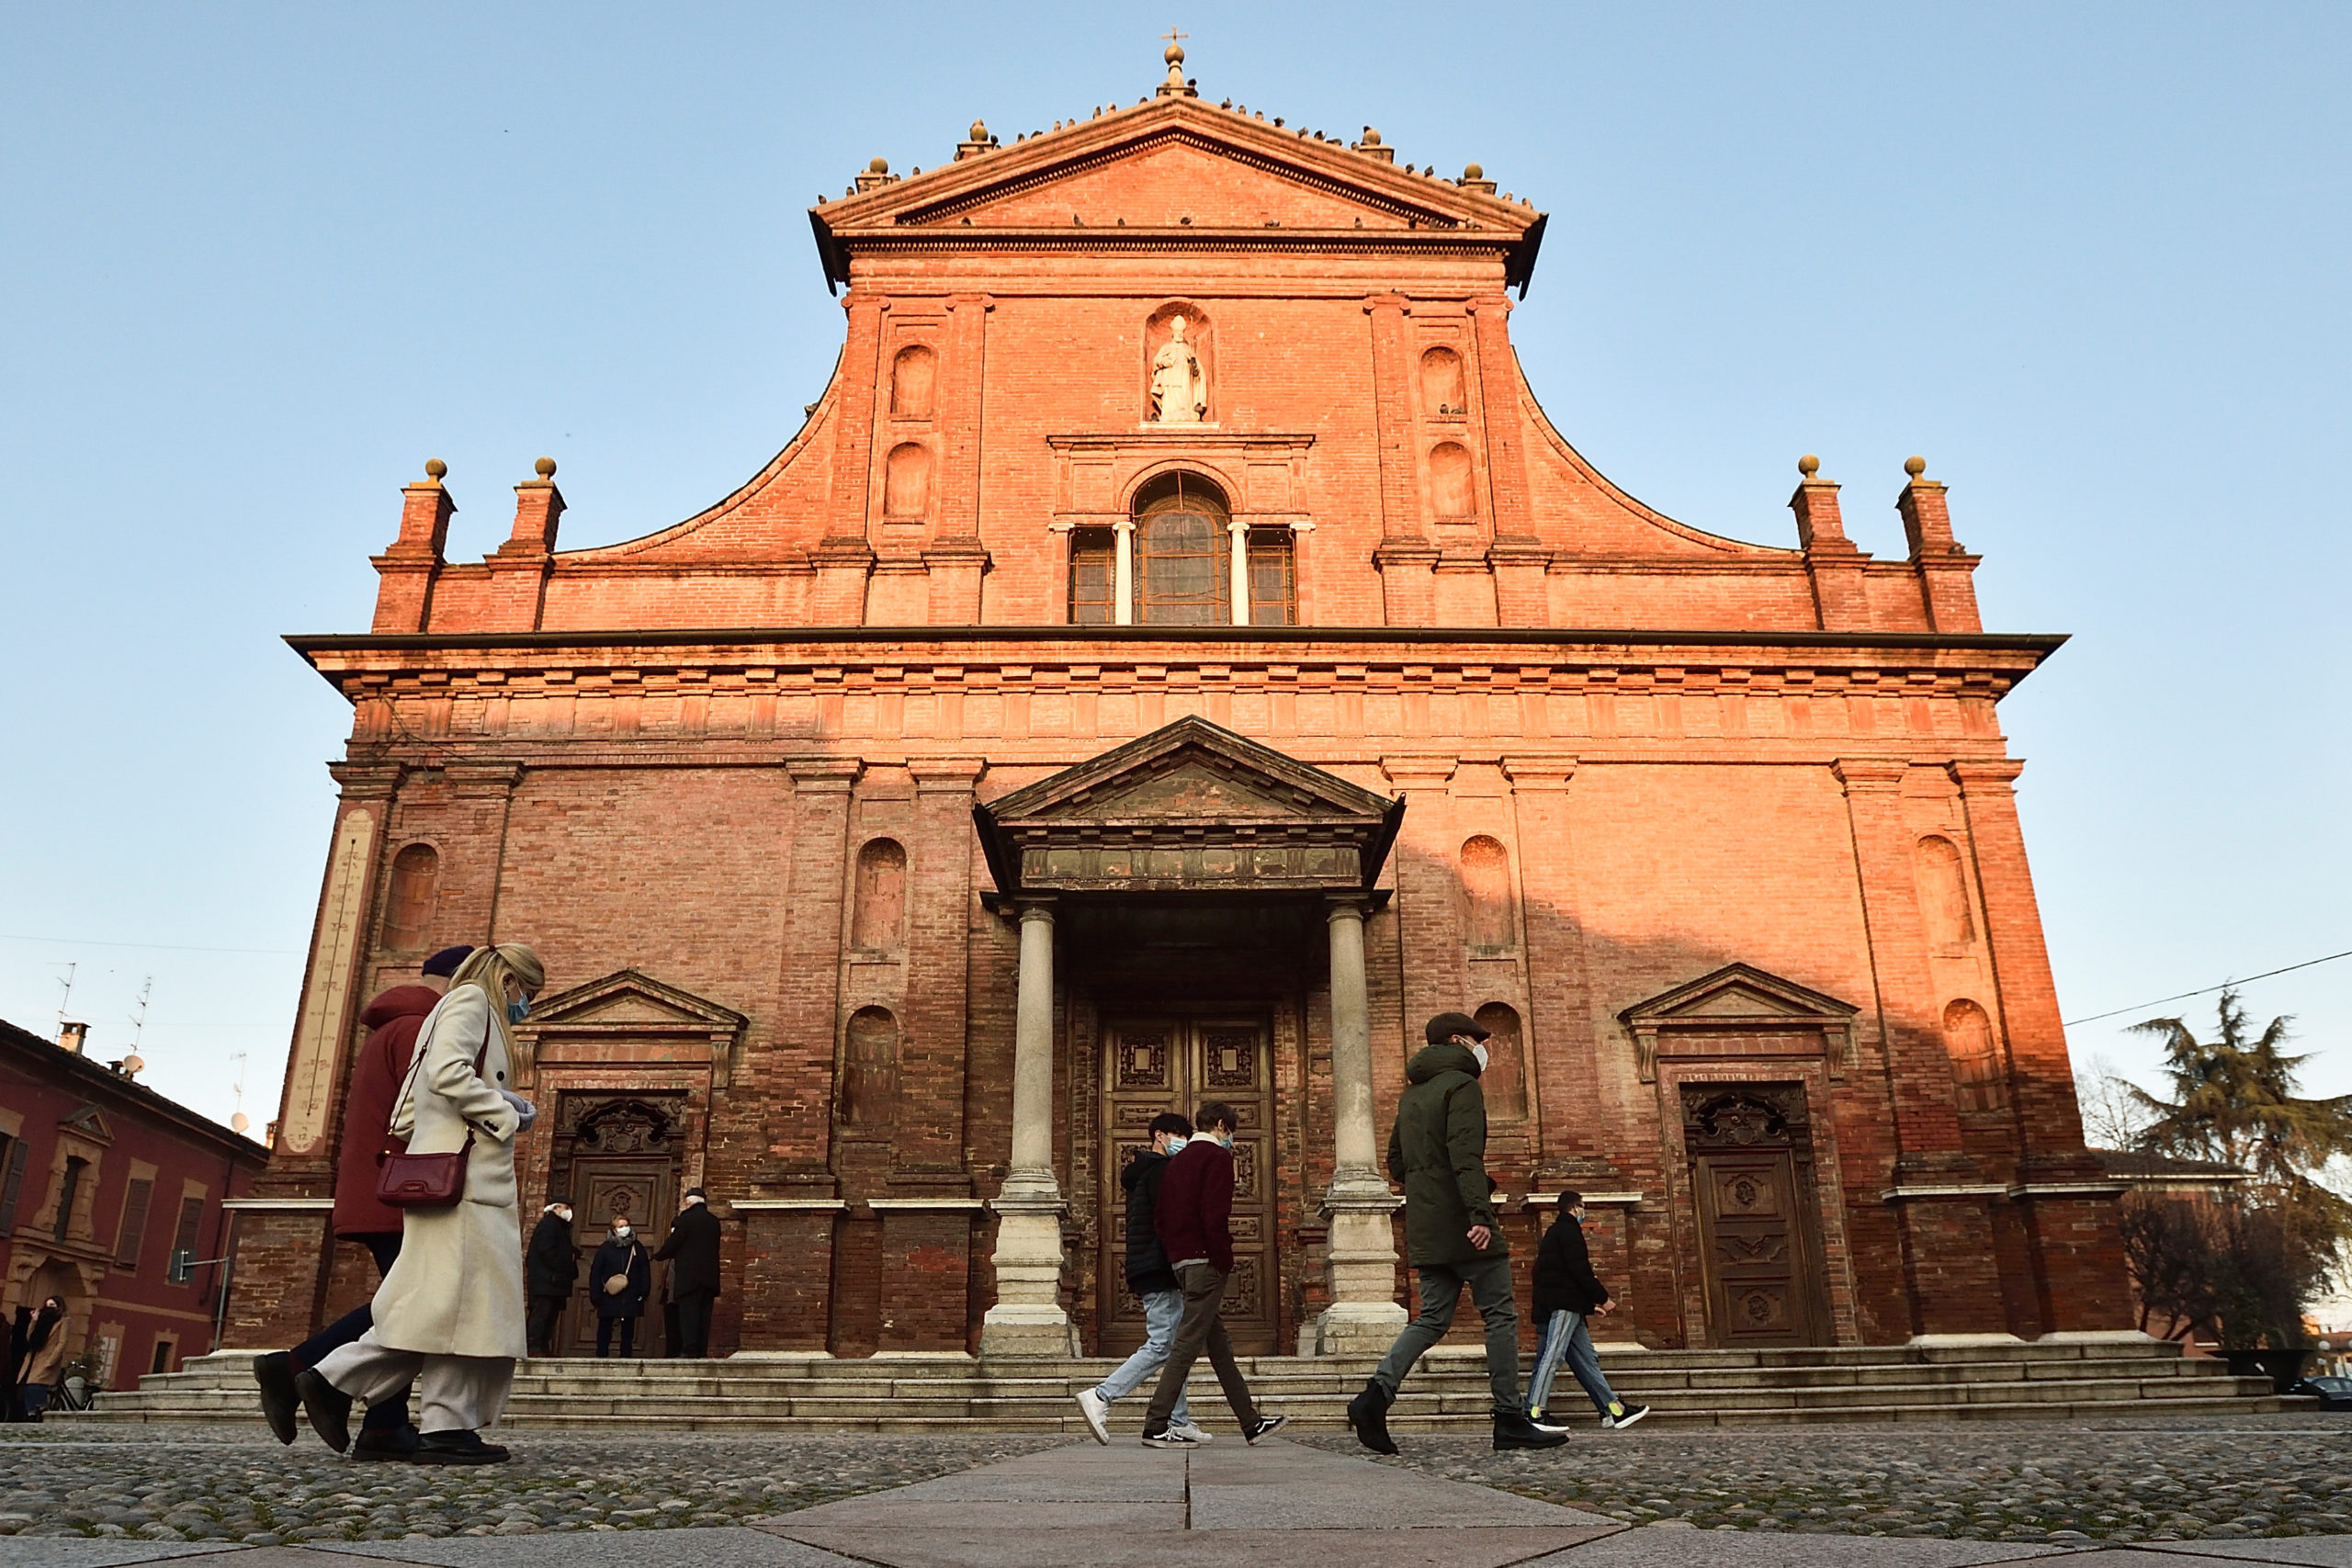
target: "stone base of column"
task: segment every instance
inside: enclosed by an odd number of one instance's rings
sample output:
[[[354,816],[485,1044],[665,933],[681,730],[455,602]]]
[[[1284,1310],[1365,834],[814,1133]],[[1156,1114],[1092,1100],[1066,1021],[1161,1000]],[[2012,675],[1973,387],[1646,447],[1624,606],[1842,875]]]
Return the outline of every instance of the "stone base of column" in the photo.
[[[1063,1261],[1060,1220],[1064,1205],[1051,1187],[1018,1180],[1019,1172],[993,1205],[999,1216],[994,1256],[996,1301],[983,1314],[979,1353],[985,1358],[1071,1357],[1080,1351],[1075,1329],[1059,1302]]]
[[[1360,1173],[1336,1178],[1322,1207],[1329,1229],[1327,1276],[1331,1303],[1316,1322],[1315,1355],[1383,1355],[1408,1321],[1407,1310],[1396,1302],[1396,1256],[1391,1215],[1399,1201],[1376,1177]]]

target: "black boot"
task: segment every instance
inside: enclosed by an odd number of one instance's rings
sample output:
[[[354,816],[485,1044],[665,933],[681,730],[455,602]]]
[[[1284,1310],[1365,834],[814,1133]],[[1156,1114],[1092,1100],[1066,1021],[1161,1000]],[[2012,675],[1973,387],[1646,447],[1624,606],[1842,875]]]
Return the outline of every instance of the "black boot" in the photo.
[[[486,1444],[474,1430],[425,1432],[421,1438],[418,1448],[411,1457],[413,1463],[435,1465],[476,1465],[503,1462],[509,1459],[509,1450],[503,1446]]]
[[[420,1445],[420,1435],[414,1427],[404,1425],[398,1427],[373,1427],[363,1425],[352,1450],[353,1459],[362,1461],[407,1461],[413,1458]]]
[[[1347,1407],[1347,1419],[1361,1444],[1374,1452],[1393,1455],[1399,1452],[1386,1427],[1386,1414],[1393,1398],[1375,1380],[1368,1380],[1365,1389],[1351,1400]]]
[[[297,1438],[296,1416],[300,1402],[295,1384],[295,1375],[288,1354],[281,1351],[254,1357],[252,1371],[258,1386],[263,1411],[272,1433],[281,1444],[291,1445]]]
[[[336,1452],[345,1451],[350,1446],[348,1418],[353,1398],[332,1386],[314,1370],[307,1370],[295,1376],[294,1387],[311,1428]]]
[[[1496,1450],[1548,1449],[1564,1445],[1569,1439],[1566,1430],[1547,1430],[1535,1425],[1522,1411],[1498,1412],[1494,1416],[1493,1446]]]

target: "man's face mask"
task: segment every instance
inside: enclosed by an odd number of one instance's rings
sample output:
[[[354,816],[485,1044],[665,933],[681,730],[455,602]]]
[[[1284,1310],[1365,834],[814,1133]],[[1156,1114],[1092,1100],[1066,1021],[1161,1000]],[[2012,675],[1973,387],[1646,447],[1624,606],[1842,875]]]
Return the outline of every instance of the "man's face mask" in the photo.
[[[1471,1051],[1482,1074],[1486,1069],[1489,1061],[1489,1054],[1487,1046],[1482,1043],[1472,1044]]]
[[[1190,1141],[1187,1136],[1170,1134],[1166,1136],[1165,1152],[1168,1156],[1172,1156],[1182,1151]]]

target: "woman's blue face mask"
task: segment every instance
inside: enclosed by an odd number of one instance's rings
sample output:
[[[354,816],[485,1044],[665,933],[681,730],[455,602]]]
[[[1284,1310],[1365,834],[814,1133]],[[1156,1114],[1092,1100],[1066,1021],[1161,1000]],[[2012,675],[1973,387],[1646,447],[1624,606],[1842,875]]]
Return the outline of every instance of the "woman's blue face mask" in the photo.
[[[518,1024],[525,1021],[528,1014],[531,1000],[526,997],[519,1000],[510,1001],[507,1005],[507,1016],[511,1023]]]

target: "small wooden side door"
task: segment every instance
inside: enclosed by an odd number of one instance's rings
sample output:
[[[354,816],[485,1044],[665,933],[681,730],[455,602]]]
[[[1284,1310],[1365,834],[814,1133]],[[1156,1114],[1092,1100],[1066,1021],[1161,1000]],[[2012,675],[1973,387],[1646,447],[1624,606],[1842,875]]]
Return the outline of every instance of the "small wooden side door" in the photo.
[[[558,1342],[569,1356],[594,1356],[598,1317],[591,1293],[601,1288],[590,1276],[595,1250],[607,1235],[611,1214],[627,1213],[649,1255],[662,1243],[676,1208],[674,1163],[669,1156],[580,1155],[573,1161],[574,1232],[582,1251],[581,1282]],[[634,1355],[659,1358],[664,1351],[659,1341],[663,1319],[657,1296],[650,1298],[635,1329]]]
[[[1809,1345],[1820,1342],[1812,1318],[1804,1233],[1792,1151],[1783,1147],[1700,1153],[1694,1161],[1693,1182],[1705,1258],[1710,1321],[1717,1346],[1727,1348]]]

